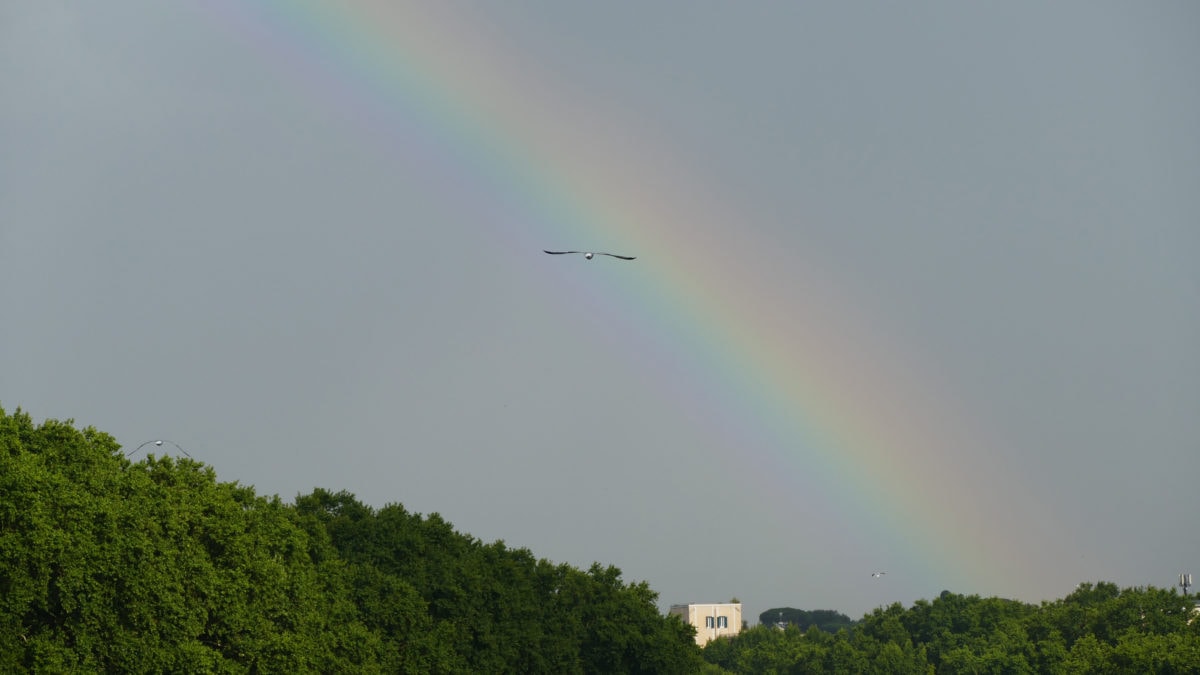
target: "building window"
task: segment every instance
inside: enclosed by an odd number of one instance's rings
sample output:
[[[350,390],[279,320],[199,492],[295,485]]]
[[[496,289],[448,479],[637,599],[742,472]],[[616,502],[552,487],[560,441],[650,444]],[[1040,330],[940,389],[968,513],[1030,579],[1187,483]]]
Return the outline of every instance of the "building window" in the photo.
[[[715,624],[715,617],[711,616],[707,616],[705,620],[706,620],[706,628],[714,628]]]
[[[717,628],[728,628],[728,617],[724,616],[717,617]]]

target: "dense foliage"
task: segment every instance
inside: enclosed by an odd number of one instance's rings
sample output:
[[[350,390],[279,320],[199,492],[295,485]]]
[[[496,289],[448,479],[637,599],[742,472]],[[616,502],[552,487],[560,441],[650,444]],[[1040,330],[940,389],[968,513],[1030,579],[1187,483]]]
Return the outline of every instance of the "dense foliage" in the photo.
[[[814,626],[823,632],[834,633],[843,628],[851,628],[855,622],[847,616],[836,611],[827,609],[809,611],[786,607],[767,610],[759,614],[759,623],[767,625],[774,625],[778,627],[785,627],[789,625],[797,626],[802,631]]]
[[[655,595],[645,583],[624,583],[617,569],[596,564],[586,571],[536,558],[531,552],[458,534],[443,518],[410,513],[397,503],[374,509],[346,493],[318,489],[288,505],[236,483],[218,482],[212,469],[194,460],[150,456],[132,463],[109,434],[52,420],[37,425],[20,410],[10,416],[0,409],[0,672],[358,673],[1200,673],[1200,620],[1192,622],[1191,601],[1170,590],[1084,584],[1062,600],[1038,605],[945,592],[937,599],[878,609],[856,622],[832,610],[771,609],[759,616],[764,624],[698,649],[692,628],[658,612]]]
[[[655,595],[645,583],[625,584],[618,569],[596,565],[586,571],[537,559],[528,551],[479,541],[458,532],[436,514],[424,517],[393,504],[375,511],[347,494],[318,490],[288,505],[235,483],[219,483],[211,469],[191,459],[148,458],[131,463],[110,435],[52,420],[36,425],[20,410],[10,416],[0,409],[0,672],[119,672],[226,673],[389,672],[412,673],[691,673],[703,668],[692,628],[658,612]]]
[[[758,625],[733,638],[711,642],[703,650],[705,660],[728,672],[764,674],[821,673],[1200,673],[1200,621],[1192,611],[1193,601],[1171,590],[1148,588],[1119,589],[1111,583],[1083,584],[1063,600],[1034,604],[944,592],[932,601],[919,600],[908,610],[898,604],[876,610],[852,626],[830,633],[813,626],[803,631],[793,623],[782,630],[771,624]]]

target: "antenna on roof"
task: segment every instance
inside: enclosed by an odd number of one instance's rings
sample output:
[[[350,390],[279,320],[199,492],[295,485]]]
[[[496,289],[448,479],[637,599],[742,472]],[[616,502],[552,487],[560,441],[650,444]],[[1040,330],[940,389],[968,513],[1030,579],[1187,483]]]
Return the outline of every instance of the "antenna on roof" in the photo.
[[[1180,579],[1179,584],[1182,587],[1184,596],[1187,596],[1188,592],[1188,588],[1192,585],[1192,575],[1189,573],[1182,573],[1179,578]]]

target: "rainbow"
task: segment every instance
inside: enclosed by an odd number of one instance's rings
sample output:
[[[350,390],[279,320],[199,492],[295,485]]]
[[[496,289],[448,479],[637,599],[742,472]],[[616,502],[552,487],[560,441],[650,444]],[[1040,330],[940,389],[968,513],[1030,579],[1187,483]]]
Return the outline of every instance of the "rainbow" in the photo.
[[[834,504],[854,528],[860,547],[906,551],[928,587],[1017,596],[1039,574],[1011,554],[1026,541],[1051,542],[1050,523],[1032,516],[1037,508],[1005,489],[1016,477],[997,457],[996,441],[977,431],[936,378],[936,367],[899,348],[860,297],[810,253],[779,250],[746,222],[737,204],[721,200],[721,192],[673,159],[676,154],[616,106],[590,101],[548,69],[527,62],[451,3],[396,3],[379,0],[225,2],[203,5],[218,25],[248,41],[318,98],[355,116],[370,133],[411,152],[415,147],[434,166],[502,204],[495,239],[535,251],[546,246],[592,246],[633,250],[643,259],[638,273],[605,279],[611,292],[591,295],[590,302],[622,319],[650,367],[669,368],[684,381],[712,430],[740,450],[730,469],[748,473],[788,509]],[[576,125],[580,119],[603,128],[589,131]],[[810,495],[802,507],[794,502],[799,492]],[[562,285],[576,283],[564,272]]]

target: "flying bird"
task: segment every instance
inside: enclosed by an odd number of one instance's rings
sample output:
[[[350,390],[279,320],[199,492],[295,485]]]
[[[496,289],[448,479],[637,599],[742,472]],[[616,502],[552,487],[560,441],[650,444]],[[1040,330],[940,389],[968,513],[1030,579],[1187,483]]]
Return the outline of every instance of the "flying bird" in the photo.
[[[878,572],[874,572],[870,575],[874,578],[880,578],[887,573],[884,571],[876,571]]]
[[[544,250],[545,253],[555,255],[574,254],[578,254],[582,253],[586,259],[591,260],[596,255],[603,255],[624,260],[634,260],[636,256],[627,256],[610,253],[602,252],[564,251],[554,251]]]

